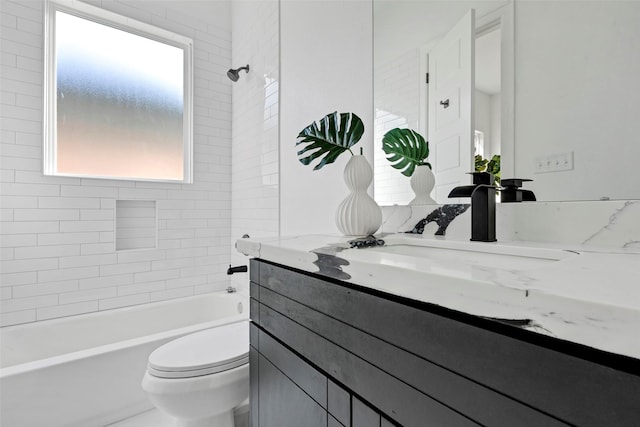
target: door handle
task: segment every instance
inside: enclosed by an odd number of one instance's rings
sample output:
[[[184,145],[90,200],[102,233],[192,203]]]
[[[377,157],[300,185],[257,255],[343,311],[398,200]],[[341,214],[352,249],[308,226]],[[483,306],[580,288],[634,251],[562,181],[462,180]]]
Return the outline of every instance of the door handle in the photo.
[[[441,105],[445,108],[445,109],[449,107],[450,101],[451,100],[447,99],[443,101],[441,99],[440,104]]]

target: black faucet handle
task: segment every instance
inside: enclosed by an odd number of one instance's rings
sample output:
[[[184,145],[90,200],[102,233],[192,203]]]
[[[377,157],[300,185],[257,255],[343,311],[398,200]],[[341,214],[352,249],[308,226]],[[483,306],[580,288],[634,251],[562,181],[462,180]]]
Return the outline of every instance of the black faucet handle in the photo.
[[[501,180],[501,200],[503,203],[529,201],[536,201],[535,194],[530,190],[521,189],[524,182],[531,182],[531,179],[513,178]]]
[[[469,172],[473,177],[473,184],[476,185],[494,185],[495,181],[495,176],[492,174],[488,172]]]
[[[524,182],[529,182],[533,181],[532,179],[514,178],[510,178],[508,179],[502,179],[501,182],[501,186],[509,189],[512,188],[516,189],[522,187]]]

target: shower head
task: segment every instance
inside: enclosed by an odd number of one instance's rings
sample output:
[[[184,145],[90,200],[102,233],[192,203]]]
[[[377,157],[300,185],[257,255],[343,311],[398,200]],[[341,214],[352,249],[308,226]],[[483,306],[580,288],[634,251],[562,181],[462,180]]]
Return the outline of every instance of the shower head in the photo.
[[[228,70],[227,75],[230,79],[234,82],[238,81],[239,77],[239,71],[244,70],[248,73],[249,71],[249,65],[246,65],[246,66],[238,68],[239,69],[232,69]]]

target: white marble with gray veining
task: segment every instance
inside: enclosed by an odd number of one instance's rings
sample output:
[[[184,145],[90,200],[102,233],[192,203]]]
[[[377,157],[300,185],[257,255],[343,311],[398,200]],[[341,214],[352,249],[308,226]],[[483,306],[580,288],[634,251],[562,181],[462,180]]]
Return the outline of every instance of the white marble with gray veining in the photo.
[[[600,248],[618,248],[623,247],[640,251],[640,200],[628,201],[538,202],[508,203],[497,203],[496,208],[496,232],[498,240],[578,244]],[[382,206],[383,222],[380,231],[386,233],[408,232],[422,219],[441,205],[401,206]],[[446,236],[458,239],[469,238],[471,223],[471,209],[454,219],[447,229]],[[432,223],[425,230],[425,234],[433,234],[438,227]]]
[[[470,224],[468,211],[451,223],[445,237],[433,236],[433,230],[425,229],[424,235],[381,234],[387,246],[374,248],[350,249],[349,238],[337,235],[314,235],[265,239],[240,239],[236,244],[238,251],[244,254],[393,294],[484,317],[530,321],[527,329],[599,349],[640,359],[640,224],[640,202],[611,202],[571,203],[557,207],[558,203],[512,205],[500,211],[497,219],[511,222],[502,231],[498,243],[468,242]],[[423,207],[393,208],[385,214],[387,230],[393,220],[397,230],[412,229],[414,219],[424,218]],[[541,231],[542,214],[557,221]],[[524,241],[525,235],[538,238]]]

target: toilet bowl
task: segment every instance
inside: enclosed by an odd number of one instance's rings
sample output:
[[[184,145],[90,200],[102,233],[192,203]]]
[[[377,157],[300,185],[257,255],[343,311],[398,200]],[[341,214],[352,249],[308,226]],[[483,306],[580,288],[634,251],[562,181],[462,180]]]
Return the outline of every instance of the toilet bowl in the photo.
[[[173,417],[175,427],[234,427],[234,418],[233,409],[247,399],[249,394],[249,325],[247,320],[198,332],[174,340],[156,349],[149,357],[147,369],[142,381],[142,387],[147,393],[151,401],[160,411]]]

